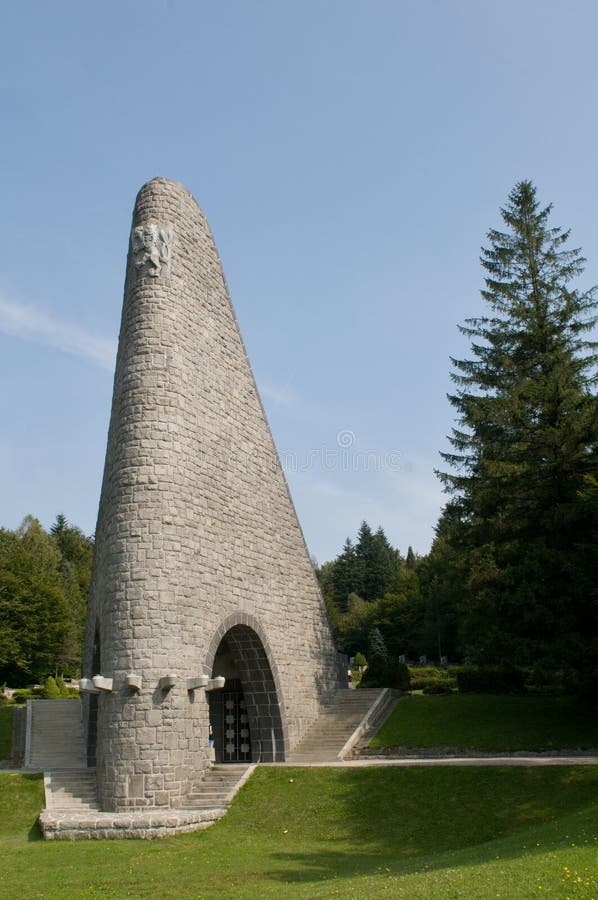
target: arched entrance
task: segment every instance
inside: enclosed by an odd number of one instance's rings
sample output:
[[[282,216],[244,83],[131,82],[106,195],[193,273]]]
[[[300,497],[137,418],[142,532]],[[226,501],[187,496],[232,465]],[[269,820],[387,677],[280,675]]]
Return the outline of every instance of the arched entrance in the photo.
[[[223,675],[226,680],[224,689],[209,692],[210,718],[214,733],[216,761],[224,763],[247,762],[279,762],[285,760],[286,732],[281,694],[276,671],[265,637],[257,621],[246,614],[229,617],[214,637],[207,665],[213,677]]]

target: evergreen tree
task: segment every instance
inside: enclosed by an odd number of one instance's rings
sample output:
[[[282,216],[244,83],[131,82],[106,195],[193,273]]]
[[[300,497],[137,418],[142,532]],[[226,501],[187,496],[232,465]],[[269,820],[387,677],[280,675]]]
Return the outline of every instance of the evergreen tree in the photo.
[[[390,545],[382,528],[373,533],[367,522],[363,521],[359,529],[357,542],[355,546],[355,581],[353,590],[366,600],[371,601],[382,598],[385,593],[397,588],[400,577],[400,553]]]
[[[61,695],[61,692],[56,681],[53,676],[49,676],[45,682],[43,694],[45,700],[46,699],[53,700],[60,699]]]
[[[372,631],[370,635],[368,658],[371,664],[377,659],[385,661],[388,659],[388,652],[385,641],[379,628],[376,626]]]
[[[328,609],[330,618],[338,637],[343,630],[337,613],[345,617],[349,612],[351,594],[355,595],[363,602],[373,603],[388,593],[400,591],[403,578],[403,564],[398,550],[391,546],[381,526],[374,534],[365,520],[360,527],[356,544],[348,537],[342,551],[335,560],[325,563],[315,570]]]
[[[375,586],[376,596],[378,598],[382,597],[386,593],[398,590],[402,576],[402,562],[399,550],[393,547],[388,540],[382,527],[380,526],[374,535],[378,553],[380,578],[379,583]]]
[[[378,550],[373,532],[368,523],[364,519],[359,529],[355,549],[355,579],[353,588],[354,592],[368,602],[376,598],[375,588],[380,582],[380,562]]]
[[[93,540],[85,535],[77,526],[71,525],[63,514],[58,514],[50,530],[51,536],[59,550],[62,558],[60,568],[63,584],[63,593],[67,609],[68,625],[65,629],[57,664],[58,670],[74,676],[78,671],[81,664],[88,596],[90,587],[94,545]]]
[[[315,573],[322,593],[325,599],[332,601],[334,590],[333,580],[334,572],[334,561],[328,561],[315,568]]]
[[[50,529],[50,533],[54,536],[58,536],[63,535],[68,527],[68,523],[66,517],[63,513],[59,513]]]
[[[453,502],[446,505],[435,528],[435,537],[429,554],[419,561],[417,572],[420,581],[423,606],[423,612],[420,628],[421,641],[418,653],[433,657],[446,655],[453,660],[463,657],[461,625],[463,619],[468,569],[467,540],[468,528],[462,523],[460,505]]]
[[[583,293],[570,288],[571,281],[583,271],[585,261],[578,250],[565,247],[570,234],[548,224],[552,206],[540,208],[533,184],[523,180],[513,189],[501,214],[507,230],[488,232],[489,245],[480,258],[486,272],[484,296],[492,315],[467,320],[461,331],[471,339],[472,360],[452,360],[457,391],[450,398],[459,418],[451,439],[454,452],[442,455],[455,471],[440,474],[448,490],[455,493],[466,538],[468,603],[465,638],[478,655],[487,660],[515,659],[522,663],[550,655],[573,664],[567,635],[578,630],[580,611],[572,601],[570,562],[582,535],[583,519],[579,497],[587,476],[595,472],[598,428],[597,401],[591,390],[596,362],[594,347],[583,336],[596,322],[595,288]]]
[[[571,592],[570,599],[570,614],[571,626],[565,637],[567,641],[566,657],[575,661],[570,667],[574,680],[572,686],[595,704],[598,696],[598,581],[596,577],[598,566],[598,475],[587,474],[578,498],[578,538],[569,562],[569,569]]]
[[[409,545],[406,558],[405,563],[407,570],[415,570],[416,566],[416,557],[414,552],[411,546]]]
[[[69,523],[63,514],[58,514],[55,523],[50,527],[50,532],[58,547],[64,561],[69,564],[71,570],[74,574],[77,581],[83,606],[86,607],[90,587],[94,545],[93,538],[86,536],[81,529]],[[85,617],[85,608],[82,616]]]
[[[338,609],[342,612],[347,612],[349,594],[356,591],[356,572],[355,549],[350,538],[347,537],[343,550],[334,563],[334,567],[331,580],[332,584],[332,598]]]
[[[386,594],[377,604],[376,622],[383,636],[390,655],[396,657],[405,654],[411,659],[428,650],[421,646],[425,611],[420,590],[418,574],[414,571],[406,570],[401,581],[400,589],[396,592]]]

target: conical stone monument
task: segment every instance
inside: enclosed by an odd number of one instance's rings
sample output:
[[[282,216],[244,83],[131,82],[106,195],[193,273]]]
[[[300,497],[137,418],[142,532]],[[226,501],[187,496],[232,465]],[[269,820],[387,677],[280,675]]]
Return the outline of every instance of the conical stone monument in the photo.
[[[141,188],[134,208],[107,452],[96,534],[96,550],[87,625],[83,680],[89,765],[96,765],[100,806],[107,811],[183,806],[194,783],[215,757],[220,762],[283,761],[339,687],[346,686],[341,659],[334,646],[323,603],[236,322],[216,246],[207,221],[192,195],[178,183],[157,177]],[[210,725],[216,749],[210,749]]]

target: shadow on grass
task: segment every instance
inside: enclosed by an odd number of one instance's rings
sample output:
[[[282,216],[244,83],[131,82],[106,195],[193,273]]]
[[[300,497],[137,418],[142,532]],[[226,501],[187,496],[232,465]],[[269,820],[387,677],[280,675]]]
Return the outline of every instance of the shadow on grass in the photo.
[[[36,821],[29,830],[27,837],[28,842],[34,842],[39,841],[43,839],[41,828],[38,821]]]
[[[287,885],[294,884],[324,883],[334,879],[381,875],[398,877],[414,874],[439,872],[445,869],[466,868],[495,862],[499,857],[503,863],[526,856],[540,855],[572,845],[583,846],[592,836],[592,817],[588,815],[579,817],[567,817],[559,828],[549,826],[538,829],[527,829],[519,834],[466,847],[452,851],[404,856],[399,852],[386,854],[378,849],[369,851],[352,848],[345,852],[328,850],[296,853],[273,854],[273,859],[281,864],[281,868],[271,869],[266,876],[272,881]]]
[[[275,812],[269,819],[272,865],[266,877],[285,884],[329,881],[334,878],[381,874],[404,875],[418,871],[479,864],[496,859],[498,844],[503,860],[527,855],[541,833],[544,851],[550,842],[555,847],[586,840],[598,812],[598,770],[590,767],[556,767],[551,769],[473,768],[404,769],[392,768],[337,770],[292,770],[288,780],[302,796],[294,816],[281,798],[281,807],[285,812],[285,822],[277,821]],[[285,834],[289,849],[281,847],[280,833]]]

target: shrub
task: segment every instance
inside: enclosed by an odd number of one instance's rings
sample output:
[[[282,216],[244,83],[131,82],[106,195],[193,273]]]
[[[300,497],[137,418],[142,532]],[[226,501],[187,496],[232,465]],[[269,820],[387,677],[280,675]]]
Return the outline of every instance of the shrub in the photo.
[[[14,691],[12,697],[13,703],[18,704],[22,704],[26,703],[28,699],[33,699],[34,697],[33,691],[31,689],[23,688]]]
[[[440,678],[447,677],[447,670],[432,666],[411,666],[410,670],[412,677],[423,678]]]
[[[425,690],[426,687],[430,685],[434,685],[438,683],[446,684],[450,689],[457,688],[457,683],[455,678],[444,678],[411,676],[411,691],[421,690]]]
[[[361,679],[360,687],[385,687],[385,672],[387,663],[381,656],[376,656],[371,659],[369,664]]]
[[[50,699],[52,700],[61,698],[61,693],[59,688],[55,680],[51,675],[46,680],[43,693],[44,699]]]
[[[386,666],[387,686],[398,690],[409,691],[410,687],[411,678],[408,666],[404,663],[400,663],[394,658],[390,658]]]
[[[409,670],[406,664],[398,662],[395,658],[391,658],[385,661],[380,657],[374,657],[363,676],[360,683],[360,687],[388,687],[407,692],[410,688],[410,675]]]
[[[447,679],[437,679],[429,678],[424,680],[426,682],[422,689],[423,694],[452,694],[453,686],[451,681]]]
[[[524,674],[521,670],[513,667],[489,666],[465,666],[457,674],[457,682],[459,690],[463,693],[519,694],[525,692]]]
[[[411,667],[411,691],[421,690],[425,693],[448,693],[458,685],[453,671],[438,668],[431,666],[426,667]],[[446,690],[442,689],[427,691],[428,687],[436,688],[439,685],[446,685]]]
[[[538,662],[530,669],[525,671],[525,678],[526,688],[531,692],[544,695],[562,695],[567,693],[566,678],[563,668],[556,668],[551,664],[547,662]]]

